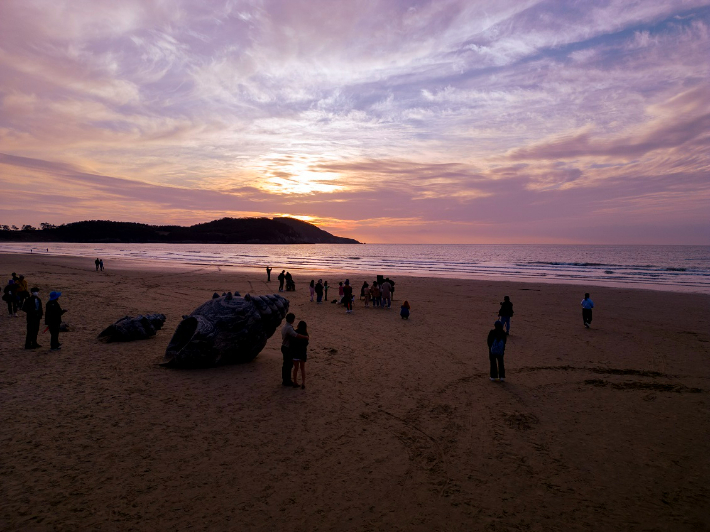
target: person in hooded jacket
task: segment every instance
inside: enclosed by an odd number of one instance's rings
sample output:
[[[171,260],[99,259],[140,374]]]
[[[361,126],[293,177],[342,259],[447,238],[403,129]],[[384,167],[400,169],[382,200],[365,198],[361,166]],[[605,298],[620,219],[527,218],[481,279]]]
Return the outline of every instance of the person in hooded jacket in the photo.
[[[39,288],[35,287],[31,287],[31,296],[24,302],[22,309],[27,314],[27,332],[25,345],[25,349],[34,349],[42,346],[37,343],[37,338],[39,331],[41,319],[43,316],[43,307],[42,302],[38,295]]]
[[[45,325],[47,325],[51,336],[50,350],[55,351],[61,349],[61,345],[59,342],[59,331],[62,319],[62,315],[67,311],[61,308],[58,300],[62,292],[52,291],[49,296],[49,300],[46,306],[45,313]]]
[[[507,335],[503,329],[503,325],[501,321],[494,322],[494,329],[490,331],[487,338],[487,342],[489,350],[490,370],[490,381],[498,380],[505,381],[504,355],[505,347],[507,340]]]

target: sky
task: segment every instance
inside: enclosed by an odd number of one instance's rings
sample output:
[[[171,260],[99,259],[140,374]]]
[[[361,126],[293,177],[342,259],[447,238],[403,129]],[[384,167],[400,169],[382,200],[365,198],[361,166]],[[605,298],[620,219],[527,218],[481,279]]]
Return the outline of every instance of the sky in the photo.
[[[89,219],[189,225],[224,217],[289,215],[310,221],[333,233],[366,242],[395,243],[531,243],[710,244],[710,2],[661,0],[540,1],[414,0],[0,0],[0,224],[57,224]]]

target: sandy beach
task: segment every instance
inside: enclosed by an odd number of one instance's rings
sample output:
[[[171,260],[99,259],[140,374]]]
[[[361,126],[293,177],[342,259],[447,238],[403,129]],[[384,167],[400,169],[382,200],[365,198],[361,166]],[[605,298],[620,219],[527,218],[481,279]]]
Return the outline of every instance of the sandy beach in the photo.
[[[587,286],[398,277],[392,310],[366,308],[357,299],[353,315],[337,305],[310,303],[307,282],[321,276],[331,284],[330,300],[348,274],[296,272],[297,292],[285,294],[297,319],[307,321],[311,337],[305,390],[281,387],[280,333],[276,332],[253,363],[199,370],[171,370],[157,365],[180,319],[217,292],[277,293],[277,264],[270,284],[264,272],[212,267],[161,267],[145,263],[110,261],[105,272],[95,272],[92,260],[64,257],[0,254],[4,285],[13,271],[24,274],[46,304],[50,290],[59,290],[71,332],[61,334],[62,351],[50,353],[48,333],[40,334],[41,350],[24,350],[25,319],[0,314],[0,530],[384,530],[444,531],[485,530],[710,530],[710,299],[709,295],[592,287],[595,307],[592,329],[583,328],[580,303]],[[489,382],[486,339],[504,295],[509,295],[516,308],[506,353],[507,383]],[[106,345],[96,339],[101,330],[124,315],[166,313],[167,323],[154,339]],[[376,273],[349,275],[356,293]],[[399,306],[405,298],[412,306],[410,321],[400,320]]]

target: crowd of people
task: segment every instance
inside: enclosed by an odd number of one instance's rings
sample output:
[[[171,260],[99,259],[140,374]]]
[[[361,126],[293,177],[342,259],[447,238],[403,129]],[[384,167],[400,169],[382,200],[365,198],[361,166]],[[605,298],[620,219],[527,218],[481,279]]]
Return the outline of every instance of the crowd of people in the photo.
[[[24,276],[14,273],[4,288],[2,299],[6,302],[9,317],[18,317],[18,309],[26,313],[27,329],[25,349],[39,349],[38,338],[41,320],[44,316],[46,328],[50,333],[50,350],[55,351],[62,348],[58,338],[64,312],[59,303],[61,292],[51,291],[45,309],[39,296],[40,289],[35,286],[30,289]],[[282,385],[305,388],[307,352],[309,337],[306,322],[300,321],[294,329],[295,315],[289,312],[286,317],[286,324],[281,328],[282,344],[281,349],[283,357],[282,376]],[[506,295],[500,305],[497,319],[487,338],[490,366],[490,381],[505,381],[504,355],[514,313],[510,297]],[[364,299],[364,307],[391,309],[394,281],[380,278],[370,284],[366,280],[360,288],[360,300]],[[345,307],[347,313],[353,313],[354,293],[349,279],[338,283],[338,298],[332,301]],[[319,304],[328,299],[328,281],[312,279],[309,284],[310,301]],[[594,304],[588,292],[581,303],[584,328],[590,328]],[[283,270],[279,276],[279,292],[295,290],[295,283],[290,273]],[[400,306],[400,316],[404,319],[409,319],[411,306],[407,300]],[[103,261],[97,258],[95,262],[97,271],[103,271]],[[271,268],[267,266],[267,281],[270,281]],[[301,376],[300,386],[298,380],[299,371]]]
[[[307,358],[308,335],[306,324],[302,320],[294,330],[295,314],[289,313],[286,318],[286,323],[282,329],[282,349],[283,358],[282,375],[283,385],[298,387],[297,374],[301,371],[301,388],[305,388],[305,362]],[[490,367],[490,381],[505,382],[504,354],[511,327],[511,319],[514,315],[513,304],[507,294],[500,303],[497,319],[487,337]],[[391,308],[394,283],[389,279],[379,279],[369,284],[366,280],[360,288],[360,300],[364,299],[364,307]],[[347,313],[352,313],[354,300],[353,290],[349,279],[338,283],[338,298],[332,301],[345,307]],[[309,284],[310,301],[320,304],[327,299],[328,282],[312,279]],[[588,292],[581,301],[584,327],[589,328],[592,320],[592,309],[594,305]],[[400,316],[404,319],[408,319],[410,315],[411,305],[405,300],[400,307]],[[283,271],[279,278],[279,291],[283,291],[283,280],[281,276],[287,272]],[[270,280],[270,268],[267,269],[268,280]]]
[[[43,316],[46,326],[45,333],[48,329],[50,336],[50,351],[56,351],[62,348],[58,338],[62,321],[62,315],[67,311],[61,308],[59,301],[62,292],[50,291],[49,298],[45,309],[39,295],[40,289],[35,286],[28,290],[28,283],[24,276],[13,272],[12,277],[4,288],[2,298],[7,304],[9,317],[18,317],[18,309],[26,313],[27,329],[25,343],[25,349],[34,349],[42,347],[38,342],[38,338],[41,321]]]

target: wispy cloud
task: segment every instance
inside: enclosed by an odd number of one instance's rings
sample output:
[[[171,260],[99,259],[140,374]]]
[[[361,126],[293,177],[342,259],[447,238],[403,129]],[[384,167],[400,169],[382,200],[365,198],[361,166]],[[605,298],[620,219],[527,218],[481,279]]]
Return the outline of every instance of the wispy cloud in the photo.
[[[6,194],[0,198],[0,212],[10,224],[106,217],[152,221],[196,222],[220,215],[287,213],[312,217],[342,232],[371,241],[417,240],[423,236],[441,241],[601,241],[627,238],[640,241],[639,228],[653,223],[678,228],[679,241],[708,242],[708,134],[710,123],[710,7],[703,1],[608,0],[581,4],[558,1],[375,1],[364,4],[305,0],[126,1],[88,0],[49,3],[37,0],[6,0],[0,9],[0,146],[0,184],[7,190],[20,191],[19,179],[27,180],[22,205]],[[618,227],[608,233],[585,230],[601,216]]]

